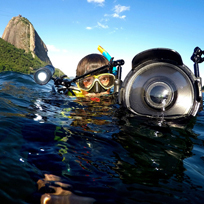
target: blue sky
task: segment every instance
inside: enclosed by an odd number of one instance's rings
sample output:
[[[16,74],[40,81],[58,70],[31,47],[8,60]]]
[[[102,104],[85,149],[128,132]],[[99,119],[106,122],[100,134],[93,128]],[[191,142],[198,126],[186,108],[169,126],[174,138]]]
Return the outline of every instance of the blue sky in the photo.
[[[106,0],[7,0],[0,3],[0,35],[1,37],[5,28],[11,18],[20,14],[31,22],[38,33],[48,48],[48,54],[54,66],[60,69],[69,76],[75,76],[76,67],[80,59],[86,55],[92,53],[99,53],[97,49],[98,45],[100,45],[109,52],[114,59],[124,59],[125,63],[122,76],[124,78],[131,69],[131,62],[134,56],[138,53],[148,49],[161,47],[173,49],[180,53],[184,63],[193,71],[193,63],[190,59],[194,49],[197,46],[204,50],[204,0]],[[200,67],[201,76],[204,78],[204,62]]]

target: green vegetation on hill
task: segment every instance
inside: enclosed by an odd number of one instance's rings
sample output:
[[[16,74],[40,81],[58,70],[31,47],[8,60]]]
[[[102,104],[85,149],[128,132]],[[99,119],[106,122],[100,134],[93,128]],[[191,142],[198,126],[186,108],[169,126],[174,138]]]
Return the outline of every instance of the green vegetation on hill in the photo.
[[[56,68],[55,67],[55,72],[54,76],[59,77],[65,75],[60,69]]]
[[[13,71],[20,72],[25,74],[29,74],[34,73],[37,69],[46,65],[48,64],[42,61],[36,56],[33,58],[31,53],[26,53],[25,50],[16,48],[16,47],[2,39],[1,37],[0,40],[0,72],[5,71]],[[55,71],[55,75],[58,76],[60,76],[64,74],[61,70],[57,69]]]
[[[43,62],[38,58],[37,57],[33,58],[31,53],[25,53],[25,50],[16,48],[16,47],[0,38],[0,71],[15,71],[27,74],[29,74],[33,72],[40,67],[44,66],[47,64]]]

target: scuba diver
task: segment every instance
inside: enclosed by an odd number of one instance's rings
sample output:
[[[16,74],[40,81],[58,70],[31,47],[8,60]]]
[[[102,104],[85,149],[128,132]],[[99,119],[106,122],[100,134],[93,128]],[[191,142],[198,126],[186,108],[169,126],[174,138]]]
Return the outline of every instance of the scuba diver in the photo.
[[[58,77],[53,77],[55,72],[55,68],[51,65],[47,65],[38,69],[34,74],[34,79],[37,84],[44,85],[48,83],[52,79],[54,82],[53,91],[55,92],[62,93],[69,96],[73,96],[80,97],[89,96],[91,97],[105,95],[109,94],[112,87],[114,87],[114,93],[118,93],[122,83],[121,79],[122,67],[120,66],[124,65],[124,60],[118,60],[114,61],[108,53],[99,45],[98,49],[102,54],[90,54],[81,59],[78,64],[76,72],[76,77],[72,79],[69,78],[65,75]]]
[[[79,78],[76,82],[77,87],[80,91],[76,90],[72,90],[76,96],[81,98],[74,100],[79,104],[83,106],[82,108],[74,108],[74,111],[70,111],[70,109],[64,109],[62,113],[64,117],[66,117],[73,120],[71,126],[76,126],[81,127],[89,131],[96,131],[91,129],[88,124],[96,124],[100,125],[108,123],[106,120],[100,120],[95,118],[98,113],[98,117],[104,114],[104,112],[107,112],[107,109],[111,109],[109,106],[115,103],[114,97],[111,93],[111,88],[114,86],[115,78],[114,74],[110,73],[109,68],[104,69],[97,71],[100,67],[108,66],[109,62],[103,55],[99,54],[89,54],[82,58],[79,62],[77,66],[76,73],[76,78]],[[73,95],[69,90],[68,95]],[[85,75],[82,79],[78,77]]]
[[[103,95],[108,94],[110,93],[110,89],[114,86],[115,77],[113,74],[109,73],[108,74],[108,70],[104,70],[96,72],[93,76],[93,74],[88,75],[84,78],[79,79],[76,83],[78,87],[81,91],[81,94],[85,96],[91,96],[91,97],[95,96],[99,96]],[[109,61],[102,55],[98,54],[89,54],[80,60],[77,67],[76,74],[77,77],[81,76],[99,68],[103,66],[108,65]]]
[[[67,117],[69,121],[72,120],[71,126],[82,128],[84,130],[90,132],[102,132],[103,127],[109,123],[109,121],[99,117],[101,116],[112,117],[112,110],[109,106],[114,103],[113,100],[113,96],[111,96],[111,89],[114,85],[115,80],[115,76],[111,73],[109,73],[109,68],[93,72],[99,68],[108,65],[109,61],[101,54],[89,54],[81,59],[78,64],[76,71],[76,78],[81,76],[86,75],[86,76],[75,81],[78,89],[74,89],[72,94],[69,90],[67,94],[72,97],[74,92],[75,97],[79,97],[79,99],[73,100],[77,103],[83,105],[83,108],[78,107],[78,108],[74,107],[74,111],[70,110],[63,109],[62,113],[63,117]],[[39,179],[37,183],[38,185],[38,190],[42,193],[41,200],[41,204],[50,203],[54,204],[59,203],[63,204],[66,203],[77,203],[90,204],[94,203],[95,199],[90,197],[79,196],[75,194],[70,191],[70,185],[61,181],[61,179],[55,175],[49,174],[45,174],[45,178]],[[68,129],[66,126],[62,127],[57,127],[55,133],[55,140],[59,141],[58,147],[60,147],[59,154],[63,158],[62,160],[66,163],[66,146],[59,143],[61,142],[69,140],[70,134],[70,126]],[[99,125],[99,128],[96,128],[95,125]],[[97,118],[95,118],[97,113]]]

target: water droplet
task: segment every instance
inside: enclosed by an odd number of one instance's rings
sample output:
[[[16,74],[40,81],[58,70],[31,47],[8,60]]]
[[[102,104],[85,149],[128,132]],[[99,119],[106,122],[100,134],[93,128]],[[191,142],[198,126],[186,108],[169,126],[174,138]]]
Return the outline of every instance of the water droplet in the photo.
[[[24,162],[24,160],[22,158],[18,159],[22,162]]]

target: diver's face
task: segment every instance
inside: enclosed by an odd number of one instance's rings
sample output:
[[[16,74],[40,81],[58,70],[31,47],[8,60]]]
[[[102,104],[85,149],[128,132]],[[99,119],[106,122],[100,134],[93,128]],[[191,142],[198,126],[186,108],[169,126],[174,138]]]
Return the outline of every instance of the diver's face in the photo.
[[[110,88],[114,86],[115,77],[113,74],[107,73],[102,73],[104,74],[94,75],[90,75],[86,77],[81,79],[78,81],[78,85],[81,89],[83,94],[87,96],[98,96],[108,94],[110,93]]]

